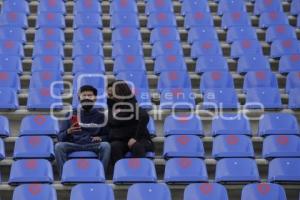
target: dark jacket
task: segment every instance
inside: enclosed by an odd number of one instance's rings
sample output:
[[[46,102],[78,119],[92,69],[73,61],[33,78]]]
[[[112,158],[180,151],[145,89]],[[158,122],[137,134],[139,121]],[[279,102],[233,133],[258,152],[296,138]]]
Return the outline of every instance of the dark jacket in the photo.
[[[69,118],[68,120],[64,120],[60,122],[60,131],[58,136],[58,140],[62,142],[68,142],[85,145],[86,144],[91,144],[92,142],[92,137],[99,136],[101,137],[102,141],[107,141],[108,139],[108,132],[106,128],[107,127],[87,127],[81,126],[81,130],[80,132],[76,132],[69,134],[67,134],[67,129],[71,127],[71,121]],[[81,119],[81,123],[86,124],[95,124],[99,125],[103,123],[105,118],[104,112],[98,109],[94,108],[88,112],[83,110],[81,111],[80,115],[78,115]],[[73,110],[72,115],[76,115],[77,113],[78,112],[74,111]]]

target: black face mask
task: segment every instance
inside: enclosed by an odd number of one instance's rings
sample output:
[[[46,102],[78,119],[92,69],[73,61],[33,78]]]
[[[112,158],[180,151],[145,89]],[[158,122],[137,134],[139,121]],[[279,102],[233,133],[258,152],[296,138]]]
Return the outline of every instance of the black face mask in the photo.
[[[94,104],[94,101],[93,101],[89,99],[85,99],[80,101],[81,105],[81,106],[85,111],[89,111],[93,108]]]

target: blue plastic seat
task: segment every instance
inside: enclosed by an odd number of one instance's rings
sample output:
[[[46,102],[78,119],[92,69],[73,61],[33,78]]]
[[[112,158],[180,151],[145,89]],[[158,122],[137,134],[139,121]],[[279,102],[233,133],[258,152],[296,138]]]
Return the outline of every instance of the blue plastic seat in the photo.
[[[112,58],[114,59],[118,56],[130,55],[143,56],[143,48],[141,44],[142,43],[137,43],[137,42],[133,40],[134,41],[128,40],[124,40],[122,41],[118,41],[113,44],[112,51]]]
[[[234,41],[232,45],[231,46],[231,54],[230,56],[235,59],[241,57],[241,56],[250,55],[255,55],[259,54],[263,55],[262,47],[259,41],[257,40],[249,40],[245,39],[247,40],[240,40]]]
[[[73,81],[73,90],[77,92],[80,88],[82,86],[86,85],[90,85],[96,88],[99,92],[105,89],[106,87],[106,83],[104,75],[96,73],[95,74],[89,73],[78,73],[74,76]]]
[[[297,120],[295,116],[291,114],[287,113],[265,113],[261,119],[260,118],[259,125],[258,133],[260,136],[277,135],[285,134],[291,135],[295,135],[299,134],[299,128]]]
[[[116,75],[122,72],[131,71],[145,71],[146,73],[146,67],[145,63],[144,58],[143,56],[135,55],[126,55],[122,56],[117,56],[114,62],[113,73]]]
[[[17,92],[19,93],[21,89],[20,77],[19,76],[16,72],[0,72],[0,87],[9,88],[13,89]]]
[[[284,55],[280,57],[279,64],[279,72],[282,73],[287,73],[295,71],[300,71],[300,54],[294,54],[290,55]]]
[[[284,157],[300,157],[300,152],[298,151],[300,147],[300,137],[299,137],[295,135],[272,135],[266,137],[263,142],[263,149],[262,154],[264,158],[268,159]]]
[[[60,13],[48,12],[41,12],[43,13],[38,13],[37,18],[36,27],[37,29],[47,27],[57,28],[64,29],[66,26],[64,15]]]
[[[104,74],[105,72],[105,67],[104,60],[102,56],[86,55],[87,56],[82,55],[84,56],[77,56],[74,60],[73,65],[72,72],[74,75],[78,73],[95,73]]]
[[[215,159],[228,158],[243,157],[250,158],[254,158],[254,151],[251,139],[249,136],[243,135],[235,135],[231,134],[233,135],[220,135],[214,138],[213,143],[212,155]]]
[[[64,89],[64,86],[63,79],[59,71],[53,70],[45,70],[43,71],[36,71],[32,73],[32,76],[30,80],[29,89],[49,88],[53,87],[60,91],[62,93]]]
[[[255,160],[250,158],[225,158],[220,160],[219,160],[216,165],[216,170],[215,181],[218,182],[259,182],[260,178],[257,166]]]
[[[198,40],[205,40],[203,41],[212,40],[218,40],[218,36],[216,31],[214,27],[212,26],[201,26],[197,27],[192,27],[188,32],[188,42],[191,44]]]
[[[24,183],[51,183],[54,181],[52,168],[51,164],[48,160],[42,159],[25,159],[23,160],[18,160],[13,162],[11,168],[10,174],[8,182],[11,185],[16,185]]]
[[[297,20],[297,25],[296,25],[299,29],[300,25],[300,15],[298,15]]]
[[[286,92],[288,93],[293,89],[300,88],[300,72],[298,71],[292,71],[294,72],[290,72],[287,76],[286,81]]]
[[[26,37],[25,30],[20,27],[12,27],[8,26],[6,27],[1,27],[0,30],[0,40],[8,40],[12,38],[14,39],[14,41],[20,42],[24,44],[27,42]]]
[[[3,139],[0,139],[0,160],[2,160],[6,157],[5,150],[5,145]]]
[[[278,58],[284,55],[299,54],[300,54],[300,42],[296,39],[288,39],[284,40],[277,40],[273,42],[272,41],[271,47],[271,51],[270,56],[273,58]]]
[[[79,13],[85,14],[90,13],[95,13],[99,15],[102,14],[101,3],[101,1],[95,0],[78,0],[80,1],[75,1],[74,8],[74,12],[73,10],[74,15],[77,15]]]
[[[172,88],[192,88],[191,84],[191,80],[189,75],[187,71],[177,71],[173,70],[171,71],[165,71],[161,73],[159,77],[158,84],[157,88],[158,92],[162,92],[162,90]]]
[[[3,116],[0,115],[0,137],[4,137],[4,138],[9,136],[10,135],[10,131],[9,122],[7,117]]]
[[[114,0],[112,1],[111,2],[110,11],[110,15],[114,15],[122,12],[125,13],[138,13],[137,4],[138,3],[134,0]]]
[[[47,200],[57,200],[57,195],[56,191],[54,187],[48,184],[24,184],[15,188],[13,194],[12,200],[38,200],[42,199]]]
[[[186,71],[187,69],[187,68],[184,56],[178,55],[168,55],[166,56],[159,56],[155,59],[154,66],[154,70],[155,74],[159,74],[164,71],[175,70],[181,71],[179,70]]]
[[[0,110],[15,110],[19,108],[19,103],[17,93],[15,90],[16,89],[6,88],[0,88],[0,96],[2,97],[0,103]]]
[[[58,28],[53,28],[49,27],[51,28],[41,28],[36,31],[35,36],[35,42],[44,41],[55,41],[59,42],[63,44],[65,43],[65,38],[63,30]]]
[[[185,16],[184,21],[184,25],[185,29],[189,29],[195,27],[211,26],[215,25],[213,23],[213,18],[210,12],[204,11],[196,11],[198,12],[187,13]]]
[[[156,27],[158,28],[154,28],[151,32],[150,38],[150,42],[152,45],[156,42],[163,41],[180,41],[180,36],[178,31],[176,27]]]
[[[90,27],[97,28],[101,29],[102,27],[102,21],[101,16],[97,13],[77,13],[74,18],[74,20],[73,25],[74,29],[85,27]]]
[[[212,124],[212,134],[213,136],[224,135],[233,135],[231,134],[238,135],[243,135],[252,136],[252,131],[249,120],[243,115],[239,114],[225,114],[222,116],[218,116],[213,119]]]
[[[249,88],[247,91],[246,98],[246,102],[245,106],[250,109],[281,109],[283,105],[282,104],[280,92],[278,88]]]
[[[161,12],[170,13],[174,12],[172,0],[160,0],[156,1],[149,1],[146,3],[145,12],[146,15],[151,15],[149,14],[154,13]]]
[[[300,99],[298,93],[299,95],[300,89],[300,88],[294,88],[296,89],[291,89],[289,92],[288,107],[290,109],[299,109],[300,107]]]
[[[59,56],[62,58],[64,58],[64,48],[62,43],[55,41],[39,41],[34,43],[33,53],[32,57],[35,58],[38,56]]]
[[[41,159],[39,158],[46,159],[53,159],[54,157],[54,148],[53,150],[54,145],[52,140],[50,137],[46,136],[24,136],[18,138],[15,143],[14,151],[13,155],[14,159],[26,159],[30,158],[35,159]]]
[[[300,158],[275,158],[269,162],[268,177],[268,181],[273,183],[274,182],[289,182],[293,183],[295,182],[299,183],[300,181],[300,171],[299,173]]]
[[[150,182],[155,182],[157,181],[157,177],[156,172],[153,161],[149,159],[145,158],[133,158],[129,159],[122,159],[118,161],[117,162],[114,167],[113,182],[116,184],[128,183],[145,182],[143,183]]]
[[[140,30],[134,27],[128,27],[124,26],[126,27],[122,27],[114,29],[112,33],[112,38],[111,40],[112,44],[113,44],[118,41],[127,40],[133,40],[137,42],[137,41],[142,42],[142,38],[141,35]]]
[[[160,109],[194,109],[195,107],[195,100],[193,92],[191,88],[173,88],[169,89],[166,89],[162,90],[160,98]]]
[[[275,200],[287,200],[286,194],[284,188],[280,185],[276,184],[264,183],[255,183],[253,184],[249,184],[243,187],[241,198],[241,200],[253,200],[251,199],[260,200],[266,200],[270,199]]]
[[[29,27],[28,26],[27,15],[25,13],[13,12],[9,12],[3,13],[3,11],[0,15],[0,24],[1,28],[3,26],[16,27],[25,29]]]
[[[29,8],[29,4],[27,0],[7,0],[9,1],[5,0],[7,1],[3,1],[2,8],[1,7],[1,12],[8,13],[8,12],[12,12],[25,13],[23,14],[29,15],[30,11]]]
[[[88,41],[90,42],[101,43],[102,45],[103,41],[103,37],[102,33],[100,29],[96,28],[82,27],[84,28],[79,28],[74,31],[73,39],[73,43]]]
[[[196,64],[196,68],[195,72],[200,73],[210,72],[217,71],[228,71],[229,69],[226,58],[220,55],[213,55],[211,56],[202,56],[198,58]]]
[[[203,109],[216,109],[220,108],[227,109],[236,109],[240,106],[239,105],[237,94],[234,88],[221,88],[219,89],[210,89],[205,91],[203,98]]]
[[[155,183],[136,183],[138,184],[133,184],[133,185],[129,187],[127,195],[127,200],[137,199],[150,200],[154,199],[155,198],[157,200],[171,200],[171,193],[167,185],[162,183],[159,184]]]
[[[252,71],[270,71],[271,69],[269,61],[267,57],[261,54],[258,54],[254,55],[248,55],[240,56],[238,60],[237,69],[238,73],[244,74],[245,73]]]
[[[270,11],[272,12],[268,12],[262,13],[259,19],[259,27],[262,28],[267,28],[274,25],[288,25],[289,23],[288,18],[284,12],[279,11]]]
[[[134,87],[139,89],[144,88],[149,89],[148,81],[147,77],[147,73],[146,75],[145,71],[125,71],[117,74],[116,79],[119,80],[123,80],[127,82],[129,82],[129,86],[134,86]]]
[[[48,110],[50,109],[59,110],[63,109],[63,104],[62,100],[61,91],[60,89],[54,88],[51,92],[51,88],[31,88],[28,93],[27,108],[29,110]]]
[[[139,20],[137,13],[125,13],[121,12],[123,13],[116,13],[111,17],[110,28],[113,29],[125,27],[139,28],[140,27]]]
[[[300,11],[300,2],[296,0],[292,0],[291,2],[290,13],[293,15],[298,15],[299,17]]]
[[[200,200],[228,200],[228,194],[226,189],[223,185],[216,183],[194,183],[187,186],[184,191],[184,200],[196,199]]]
[[[105,180],[105,176],[103,166],[101,162],[97,159],[71,159],[66,162],[63,167],[62,177],[61,178],[61,184],[78,183],[103,183]]]
[[[54,70],[58,71],[62,74],[64,73],[64,69],[63,60],[61,57],[62,56],[42,55],[44,56],[38,56],[33,59],[31,70],[33,72],[37,71],[50,70]]]
[[[60,13],[65,15],[66,13],[66,9],[64,0],[41,0],[38,6],[38,12],[49,12]]]
[[[256,72],[251,71],[253,72],[248,72],[244,77],[244,79],[243,90],[246,94],[248,89],[257,88],[279,88],[276,76],[273,72],[269,71],[254,71]]]
[[[101,43],[97,43],[92,41],[84,41],[80,42],[76,42],[73,47],[72,58],[74,59],[79,56],[92,56],[104,56],[103,47]]]
[[[206,12],[210,12],[210,10],[208,2],[205,0],[184,0],[183,2],[182,0],[181,15],[183,15],[184,16],[189,13],[193,13],[201,11]]]
[[[234,85],[233,78],[230,72],[226,71],[214,71],[210,72],[206,72],[202,74],[201,78],[200,87],[200,91],[201,93],[205,93],[208,90],[214,89],[229,88],[234,88]]]
[[[183,55],[183,51],[182,46],[180,41],[159,41],[155,43],[154,44],[152,47],[152,53],[151,55],[153,59],[155,59],[159,56],[174,55]]]
[[[97,198],[100,200],[114,200],[114,194],[113,190],[110,185],[98,183],[91,184],[93,183],[89,184],[78,184],[72,188],[71,193],[70,200],[88,200]]]
[[[0,41],[0,54],[3,56],[19,56],[20,58],[24,58],[24,50],[23,46],[21,42],[17,42],[13,40],[3,40],[5,41]]]
[[[164,142],[164,151],[163,155],[165,159],[180,157],[188,157],[203,158],[204,156],[204,149],[202,140],[197,136],[193,135],[174,135],[167,137]]]
[[[23,68],[21,58],[18,56],[1,56],[0,54],[0,72],[15,72],[19,74],[22,74],[23,72]]]
[[[296,33],[294,27],[293,27],[289,25],[274,25],[276,26],[271,26],[267,29],[266,34],[266,42],[272,42],[276,40],[294,39],[297,39]]]
[[[206,166],[204,160],[199,158],[174,158],[167,161],[165,167],[164,181],[167,183],[183,183],[202,182],[207,182],[208,180],[208,176]]]
[[[200,40],[193,42],[191,49],[191,57],[194,59],[196,59],[200,57],[201,56],[206,56],[219,55],[223,55],[223,54],[219,40],[213,40],[199,41]]]
[[[219,15],[223,15],[224,13],[231,12],[231,13],[234,12],[239,11],[246,12],[246,8],[245,3],[244,1],[231,1],[223,0],[219,0],[218,12],[216,13]]]
[[[281,6],[282,2],[281,0],[256,0],[254,6],[254,15],[259,15],[265,12],[269,12],[274,11],[278,12],[279,11],[283,11],[282,4]]]
[[[227,34],[226,41],[229,43],[233,43],[234,41],[243,40],[258,40],[258,38],[256,34],[256,30],[253,27],[249,26],[233,26],[228,29]]]
[[[237,12],[232,12],[224,13],[224,15],[222,17],[221,26],[223,29],[227,29],[232,27],[241,26],[251,26],[251,21],[249,16],[247,12],[243,12],[235,11]]]
[[[146,152],[145,158],[152,159],[152,161],[155,157],[155,152],[149,151],[150,152]],[[131,152],[127,152],[124,157],[125,158],[133,158],[133,154]]]
[[[174,13],[169,13],[160,12],[156,13],[152,13],[148,16],[148,20],[147,27],[149,29],[153,29],[159,27],[177,27],[176,19]]]

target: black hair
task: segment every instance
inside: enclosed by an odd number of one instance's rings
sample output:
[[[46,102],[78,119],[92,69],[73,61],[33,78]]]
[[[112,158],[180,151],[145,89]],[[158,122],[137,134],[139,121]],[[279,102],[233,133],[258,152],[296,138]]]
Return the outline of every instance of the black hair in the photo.
[[[92,91],[95,96],[97,96],[97,89],[90,85],[83,85],[82,87],[81,85],[79,92],[81,93],[87,91]]]
[[[132,90],[126,82],[127,81],[120,80],[116,80],[111,82],[108,84],[108,87],[113,87],[115,91],[114,91],[117,96],[124,97],[124,99],[131,100],[137,101],[136,100],[136,98],[132,91]]]

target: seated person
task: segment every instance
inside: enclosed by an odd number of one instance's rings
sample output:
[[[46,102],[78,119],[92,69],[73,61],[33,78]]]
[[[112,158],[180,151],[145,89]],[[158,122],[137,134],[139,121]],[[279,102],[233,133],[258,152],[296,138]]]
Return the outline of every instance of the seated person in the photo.
[[[137,158],[145,157],[147,152],[154,151],[154,146],[149,134],[147,126],[149,121],[149,116],[146,110],[139,106],[135,97],[127,83],[123,81],[115,81],[108,85],[107,92],[108,97],[107,101],[108,107],[108,123],[107,127],[109,132],[108,138],[111,145],[111,158],[113,166],[118,160],[123,158],[127,152],[132,152],[132,157]]]
[[[97,95],[97,91],[94,87],[87,85],[80,87],[79,96],[80,104],[78,109],[73,111],[74,112],[68,115],[68,116],[72,115],[71,119],[61,121],[60,126],[60,132],[58,136],[59,141],[55,146],[55,155],[58,168],[60,175],[62,174],[63,165],[67,161],[68,155],[73,152],[80,151],[92,151],[98,154],[99,158],[103,165],[105,171],[106,171],[109,163],[110,153],[110,145],[107,141],[107,132],[104,127],[105,117],[104,113],[100,109],[94,108],[94,103],[95,105]]]

